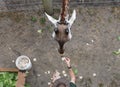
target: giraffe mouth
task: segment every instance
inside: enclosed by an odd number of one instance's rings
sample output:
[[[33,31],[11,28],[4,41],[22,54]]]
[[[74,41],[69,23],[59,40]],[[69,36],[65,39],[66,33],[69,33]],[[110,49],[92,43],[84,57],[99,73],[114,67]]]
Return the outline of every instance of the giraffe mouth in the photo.
[[[61,41],[58,41],[59,45],[58,53],[59,52],[61,54],[65,53],[64,52],[64,46],[65,42]]]
[[[58,49],[58,51],[60,54],[64,54],[64,49]]]

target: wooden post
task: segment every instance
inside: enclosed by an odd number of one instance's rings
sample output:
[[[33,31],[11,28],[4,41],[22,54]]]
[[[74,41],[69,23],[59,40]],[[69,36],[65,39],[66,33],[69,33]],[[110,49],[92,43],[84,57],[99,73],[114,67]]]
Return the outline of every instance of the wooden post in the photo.
[[[24,87],[25,84],[25,80],[26,74],[25,72],[20,72],[18,69],[14,68],[0,68],[0,72],[14,72],[18,73],[18,78],[16,82],[16,87]]]
[[[42,0],[45,12],[46,12],[51,15],[53,14],[53,0]]]

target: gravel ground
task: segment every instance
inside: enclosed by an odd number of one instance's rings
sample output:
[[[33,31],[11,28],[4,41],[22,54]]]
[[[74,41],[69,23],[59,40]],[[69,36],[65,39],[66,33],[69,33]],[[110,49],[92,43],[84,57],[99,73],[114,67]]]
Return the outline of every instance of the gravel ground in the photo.
[[[65,46],[65,54],[63,55],[70,57],[73,68],[78,70],[78,73],[76,75],[77,79],[77,83],[76,81],[78,87],[120,87],[120,55],[116,55],[112,53],[115,51],[119,50],[120,46],[120,41],[118,38],[120,35],[120,7],[101,6],[97,7],[91,7],[93,6],[89,7],[76,7],[77,13],[77,18],[75,22],[72,27],[72,32],[73,36],[72,40],[66,43]],[[10,12],[0,13],[0,67],[4,67],[14,68],[15,66],[14,62],[18,56],[23,55],[29,56],[31,60],[33,65],[31,71],[30,69],[29,74],[27,78],[27,82],[32,86],[30,87],[48,87],[48,81],[49,83],[52,76],[52,73],[57,69],[61,74],[64,69],[68,75],[68,72],[66,66],[62,60],[61,59],[60,55],[57,50],[58,46],[57,42],[53,40],[51,36],[54,26],[51,24],[44,15],[42,11],[37,12],[35,11],[26,11],[22,12]],[[56,8],[54,17],[58,17],[59,12]],[[31,17],[35,18],[37,20],[31,20]],[[45,17],[46,21],[42,21]],[[47,74],[46,73],[46,72],[50,72],[51,73]],[[69,79],[69,75],[67,78]]]

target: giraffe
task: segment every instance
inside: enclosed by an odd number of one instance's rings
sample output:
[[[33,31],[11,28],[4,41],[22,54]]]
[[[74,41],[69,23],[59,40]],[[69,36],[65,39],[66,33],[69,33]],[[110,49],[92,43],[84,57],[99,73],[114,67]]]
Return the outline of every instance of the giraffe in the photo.
[[[52,22],[52,25],[53,23],[55,27],[53,32],[52,37],[58,42],[59,46],[58,52],[61,54],[65,53],[64,52],[64,45],[67,41],[71,40],[72,36],[71,31],[71,27],[76,18],[76,10],[73,10],[73,11],[72,15],[70,19],[69,18],[68,10],[69,8],[68,9],[69,0],[63,0],[62,3],[62,7],[60,15],[58,20],[57,20],[46,13],[45,13],[50,22]]]

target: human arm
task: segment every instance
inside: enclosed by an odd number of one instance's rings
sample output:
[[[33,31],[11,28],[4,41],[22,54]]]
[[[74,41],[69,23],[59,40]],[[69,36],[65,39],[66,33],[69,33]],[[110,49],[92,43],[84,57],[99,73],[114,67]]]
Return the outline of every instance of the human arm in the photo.
[[[73,71],[70,63],[70,59],[69,58],[65,58],[65,61],[69,70],[69,73],[71,78],[71,82],[75,83],[76,79],[75,75]]]

